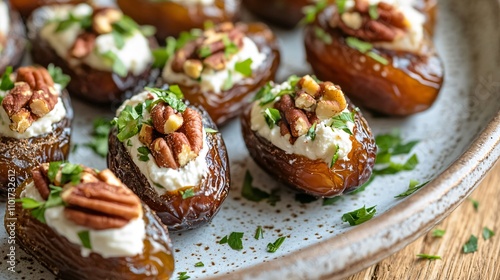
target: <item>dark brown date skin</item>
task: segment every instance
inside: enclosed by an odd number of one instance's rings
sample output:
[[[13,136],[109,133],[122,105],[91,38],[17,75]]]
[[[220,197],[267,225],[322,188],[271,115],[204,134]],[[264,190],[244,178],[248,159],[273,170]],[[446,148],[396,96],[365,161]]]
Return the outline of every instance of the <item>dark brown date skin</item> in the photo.
[[[68,4],[75,4],[87,2],[84,0],[10,0],[11,5],[14,9],[18,10],[23,17],[23,18],[27,18],[34,10],[41,6],[47,5]]]
[[[10,29],[8,34],[6,34],[6,42],[0,55],[0,75],[4,73],[7,66],[18,66],[21,62],[24,53],[26,41],[25,36],[25,32],[24,25],[19,14],[15,11],[11,9],[9,12],[10,16]]]
[[[399,51],[392,51],[379,48],[374,48],[388,60],[388,65],[383,65],[364,54],[348,46],[345,37],[338,28],[334,29],[329,26],[328,21],[336,11],[335,6],[330,6],[318,15],[316,22],[306,27],[305,32],[305,47],[308,61],[319,79],[330,80],[340,85],[344,92],[358,105],[382,114],[392,116],[408,116],[428,109],[433,103],[437,97],[444,79],[444,71],[442,62],[436,52],[429,35],[425,35],[421,54]],[[315,35],[315,28],[320,28],[326,31],[332,38],[332,44],[327,44]],[[435,7],[429,11],[428,21],[433,20]],[[428,31],[431,26],[426,24]]]
[[[207,133],[207,140],[209,151],[206,157],[208,172],[198,185],[193,187],[194,196],[184,199],[180,192],[170,192],[160,196],[151,185],[132,160],[123,143],[116,138],[117,131],[115,127],[110,132],[109,143],[109,151],[107,159],[108,167],[157,214],[170,231],[181,231],[198,227],[209,222],[219,210],[222,203],[228,195],[230,184],[230,173],[228,157],[224,142],[220,133]],[[217,129],[207,112],[198,107],[190,106],[202,113],[204,128]]]
[[[117,4],[123,12],[131,17],[140,24],[145,24],[154,26],[157,30],[156,37],[162,45],[169,36],[177,37],[181,32],[190,30],[194,28],[203,28],[205,22],[209,22],[218,23],[228,21],[236,21],[239,16],[240,4],[240,0],[215,0],[214,4],[207,6],[200,4],[185,5],[178,3],[166,1],[136,0],[117,0]]]
[[[278,44],[275,36],[269,28],[265,24],[259,23],[250,23],[246,24],[240,23],[237,26],[241,26],[246,34],[257,46],[260,52],[264,53],[268,56],[258,69],[254,70],[251,77],[245,78],[234,85],[231,89],[217,93],[211,91],[203,92],[198,85],[190,86],[179,84],[185,98],[195,105],[200,105],[204,107],[218,126],[222,125],[231,119],[239,115],[241,111],[248,103],[248,98],[256,91],[274,78],[280,62],[280,56]]]
[[[52,125],[53,131],[49,133],[38,136],[25,139],[19,139],[0,136],[0,196],[6,197],[8,188],[20,186],[23,181],[30,177],[31,169],[43,163],[55,161],[62,161],[67,160],[70,151],[71,129],[71,125],[73,118],[73,112],[68,93],[63,90],[62,98],[66,111],[66,117],[60,121]],[[11,177],[15,177],[15,181],[11,182]]]
[[[147,206],[143,204],[143,217],[146,227],[146,236],[144,240],[144,249],[141,255],[130,257],[123,257],[103,258],[100,254],[92,253],[87,257],[81,257],[80,247],[72,243],[45,224],[33,217],[30,210],[23,209],[21,203],[16,203],[14,211],[15,215],[5,215],[4,224],[8,233],[12,229],[8,226],[15,220],[16,244],[47,268],[59,279],[87,279],[91,280],[98,279],[169,279],[174,270],[174,262],[171,242],[169,238],[167,229]],[[16,198],[20,198],[20,193],[33,179],[29,179],[16,190]],[[7,209],[11,210],[7,204]]]
[[[253,13],[264,20],[284,28],[294,28],[304,16],[303,9],[306,6],[314,4],[311,1],[307,0],[242,0],[245,7]]]
[[[71,80],[67,87],[71,95],[80,98],[93,104],[105,105],[110,104],[119,104],[126,99],[130,98],[134,93],[140,91],[148,84],[152,84],[159,74],[159,70],[152,68],[152,63],[144,72],[137,76],[129,73],[124,78],[115,73],[95,69],[85,64],[81,64],[78,66],[70,66],[66,60],[58,55],[48,42],[42,39],[39,32],[47,20],[46,15],[40,10],[35,10],[28,21],[29,37],[32,43],[31,53],[33,61],[43,66],[47,66],[51,63],[61,68],[63,72],[71,77]],[[154,38],[150,38],[150,46],[152,50],[158,46]]]
[[[241,118],[242,131],[244,140],[251,157],[255,160],[257,164],[269,174],[293,189],[317,197],[332,197],[353,191],[367,181],[371,175],[376,155],[376,146],[374,137],[366,121],[360,112],[356,111],[354,131],[351,137],[352,143],[352,149],[348,156],[349,161],[338,159],[332,167],[321,159],[313,160],[301,155],[287,153],[256,133],[251,128],[251,105],[245,111]],[[355,110],[351,103],[349,110]]]

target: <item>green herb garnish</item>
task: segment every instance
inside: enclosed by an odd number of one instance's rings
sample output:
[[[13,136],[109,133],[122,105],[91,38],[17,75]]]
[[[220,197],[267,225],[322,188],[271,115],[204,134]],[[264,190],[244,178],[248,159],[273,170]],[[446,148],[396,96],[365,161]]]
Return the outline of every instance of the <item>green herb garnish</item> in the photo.
[[[315,124],[314,122],[308,131],[306,135],[308,137],[313,141],[315,140],[316,136],[316,128],[317,124],[315,121]]]
[[[142,123],[141,119],[142,117],[143,106],[144,105],[140,104],[134,107],[127,105],[120,113],[118,117],[115,117],[111,123],[117,127],[118,131],[117,137],[120,142],[122,142],[130,138],[139,133],[139,128]]]
[[[202,57],[202,59],[207,57],[211,55],[212,54],[211,50],[209,46],[203,46],[198,50],[198,54],[201,59]]]
[[[321,1],[317,1],[315,5],[310,5],[306,6],[303,8],[303,12],[306,16],[301,20],[301,24],[311,23],[315,21],[317,14],[320,12],[327,6],[328,0],[319,0]]]
[[[80,231],[79,233],[78,231],[78,236],[80,239],[84,248],[91,249],[92,249],[91,243],[90,240],[90,236],[89,231]]]
[[[128,72],[128,71],[125,65],[115,53],[111,51],[108,51],[104,53],[99,54],[107,61],[112,65],[112,71],[121,77],[126,77]]]
[[[99,117],[93,121],[93,128],[92,135],[93,137],[90,142],[85,144],[85,146],[89,147],[97,154],[102,157],[106,157],[108,152],[108,138],[111,127],[111,121],[105,118]]]
[[[149,161],[149,154],[151,153],[149,149],[145,146],[142,146],[137,149],[137,150],[139,154],[138,155],[139,160],[145,162]]]
[[[200,261],[200,262],[195,263],[195,265],[193,266],[198,267],[204,267],[204,263]]]
[[[44,202],[40,202],[30,198],[24,197],[26,198],[16,199],[16,202],[21,202],[23,209],[31,209],[31,215],[41,222],[46,224],[45,215],[45,211],[46,209],[59,206],[64,205],[64,203],[60,195],[62,191],[62,188],[51,185],[49,185],[50,191],[48,199]]]
[[[252,183],[253,179],[249,171],[247,170],[245,174],[241,195],[245,198],[251,201],[258,202],[270,197],[270,194],[257,188],[252,186]]]
[[[7,91],[13,88],[14,88],[14,83],[11,79],[11,77],[10,77],[13,71],[13,70],[12,66],[8,66],[2,76],[0,82],[0,90],[5,91]]]
[[[432,236],[435,237],[443,237],[446,231],[441,229],[434,229],[436,230],[432,231]]]
[[[376,20],[379,18],[378,8],[378,4],[373,4],[369,6],[369,15],[371,19]]]
[[[494,231],[493,231],[487,227],[484,227],[482,233],[482,237],[483,235],[484,240],[487,240],[495,235]]]
[[[285,236],[281,236],[283,237],[279,237],[274,243],[269,243],[267,246],[267,252],[273,253],[277,251],[283,243],[285,241],[286,237]]]
[[[266,121],[266,122],[271,129],[276,125],[281,118],[280,111],[276,109],[272,108],[266,108],[263,113],[264,113],[264,117]]]
[[[354,37],[347,37],[346,40],[346,44],[350,47],[359,51],[362,53],[365,53],[369,51],[373,48],[373,45],[372,44],[358,39]]]
[[[334,156],[333,156],[331,161],[330,164],[330,168],[334,168],[333,167],[337,161],[339,157],[339,145],[336,145],[336,150]]]
[[[208,127],[204,127],[206,133],[218,133],[218,131],[214,129]]]
[[[187,276],[187,272],[178,272],[178,278],[176,279],[181,280],[186,280],[191,278],[188,274]]]
[[[225,48],[224,51],[226,58],[230,57],[231,55],[236,54],[239,50],[237,45],[226,35],[225,34],[222,38],[222,42],[223,42]]]
[[[223,237],[219,242],[219,244],[223,244],[228,243],[231,248],[235,250],[239,250],[243,249],[242,238],[244,234],[245,233],[239,232],[231,232],[228,238],[228,236]]]
[[[232,88],[234,84],[233,81],[232,76],[232,72],[230,71],[229,70],[228,75],[227,79],[224,82],[222,86],[222,90],[226,91]]]
[[[469,239],[465,245],[463,247],[463,252],[466,253],[471,253],[477,251],[477,244],[478,240],[476,236],[472,235],[471,235]]]
[[[180,195],[181,193],[182,199],[185,199],[195,196],[195,193],[193,189],[191,188],[188,189],[179,191]]]
[[[368,180],[355,190],[347,194],[352,195],[354,195],[358,193],[363,192],[366,188],[366,187],[372,183],[375,178],[375,177],[373,174]]]
[[[475,211],[477,212],[479,207],[479,203],[478,201],[471,198],[468,199],[471,201],[471,202]]]
[[[315,36],[326,44],[330,45],[333,41],[331,35],[327,32],[321,28],[316,26],[315,25],[314,30]]]
[[[56,66],[53,65],[55,64],[50,63],[47,68],[48,71],[54,82],[60,85],[62,89],[66,88],[71,79],[70,76],[63,73],[62,69]]]
[[[81,29],[87,29],[91,28],[92,24],[92,15],[76,16],[74,14],[70,13],[67,19],[62,20],[58,21],[57,28],[56,26],[55,32],[61,32],[68,29],[68,28],[74,24],[79,24]]]
[[[179,112],[183,112],[187,108],[186,104],[182,101],[183,95],[180,89],[177,85],[171,85],[167,90],[156,88],[152,88],[146,87],[145,89],[153,94],[157,95],[158,99],[150,104],[148,107],[148,111],[157,104],[162,101],[166,103],[170,106],[175,110]]]
[[[406,197],[414,193],[421,188],[429,183],[429,181],[427,181],[423,183],[419,183],[418,181],[414,180],[410,180],[408,190],[396,196],[395,197],[395,198],[399,198]]]
[[[441,260],[441,257],[436,255],[421,254],[417,254],[417,257],[421,259],[433,260],[437,260],[437,259]]]
[[[326,206],[335,204],[338,201],[343,199],[343,197],[341,196],[336,196],[334,197],[328,198],[324,198],[322,204],[322,206]]]
[[[240,73],[244,76],[246,77],[250,77],[252,74],[252,67],[251,69],[252,62],[253,62],[251,58],[249,58],[245,60],[240,62],[235,63],[235,71],[239,72]]]
[[[369,220],[375,215],[376,211],[375,206],[374,206],[367,208],[364,205],[363,207],[353,211],[346,213],[342,216],[342,221],[347,222],[352,226],[361,224]]]
[[[349,129],[348,122],[354,123],[355,119],[355,112],[342,112],[342,113],[336,116],[332,117],[332,121],[331,126],[333,130],[333,128],[340,129],[351,135],[354,133]]]
[[[384,57],[372,51],[371,51],[367,53],[367,56],[371,57],[373,59],[383,65],[388,65],[389,63],[389,61]]]
[[[258,226],[256,230],[256,232],[254,236],[255,239],[258,240],[264,237],[263,234],[263,230],[261,226]]]
[[[414,169],[419,162],[416,154],[414,154],[403,164],[391,162],[389,163],[388,167],[378,169],[374,169],[373,173],[377,175],[383,175],[394,174],[398,173],[402,171],[409,171],[414,170]]]
[[[345,7],[347,0],[336,0],[335,3],[336,4],[338,13],[341,14],[345,12]]]

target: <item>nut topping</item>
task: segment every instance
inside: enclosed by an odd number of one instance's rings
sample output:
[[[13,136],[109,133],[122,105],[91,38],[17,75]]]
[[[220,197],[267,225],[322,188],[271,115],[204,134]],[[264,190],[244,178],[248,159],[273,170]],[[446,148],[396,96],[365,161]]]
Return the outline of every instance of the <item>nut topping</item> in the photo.
[[[232,23],[226,22],[218,25],[211,29],[205,30],[200,37],[187,43],[180,49],[175,52],[171,67],[173,71],[179,73],[184,73],[192,79],[198,79],[203,71],[204,67],[218,71],[224,69],[228,61],[233,57],[235,53],[243,47],[243,39],[245,35],[238,26],[235,27]]]
[[[70,56],[74,57],[75,58],[83,58],[90,54],[93,50],[95,46],[95,42],[97,37],[96,34],[87,32],[79,35],[78,36],[69,51]]]
[[[306,75],[300,79],[297,83],[294,94],[287,94],[280,97],[280,100],[274,103],[274,108],[280,111],[281,119],[277,124],[280,129],[281,136],[291,135],[289,141],[293,145],[297,138],[301,136],[306,135],[313,124],[340,114],[347,108],[347,101],[340,87],[330,82],[322,82],[318,83],[313,77]]]
[[[171,149],[167,142],[164,138],[157,138],[151,143],[150,147],[151,153],[153,156],[158,166],[161,167],[176,169],[179,167],[174,157]]]
[[[10,129],[19,133],[23,133],[31,126],[33,122],[49,113],[56,106],[58,99],[58,95],[53,87],[54,83],[47,70],[43,68],[31,67],[20,67],[17,72],[17,78],[14,87],[3,99],[2,106],[11,120]]]
[[[183,123],[183,119],[180,113],[176,113],[173,108],[167,105],[166,103],[162,102],[155,106],[151,111],[151,115],[153,123],[154,128],[159,132],[163,134],[167,134],[172,133],[179,129]]]
[[[393,5],[383,2],[378,3],[376,7],[378,17],[373,19],[370,15],[370,4],[365,0],[355,0],[355,5],[353,10],[344,12],[340,16],[337,12],[330,21],[330,26],[335,27],[339,27],[345,34],[370,42],[376,42],[380,41],[391,42],[405,33],[408,26],[408,22],[402,12],[398,11]]]
[[[118,21],[123,17],[123,13],[119,10],[111,8],[100,8],[102,9],[95,10],[93,14],[93,18],[92,27],[94,31],[98,34],[106,34],[112,32],[113,29],[112,24]]]
[[[127,188],[108,184],[104,182],[92,182],[90,183],[82,183],[76,186],[67,188],[62,192],[61,197],[66,204],[64,213],[67,218],[79,225],[99,230],[124,227],[130,220],[138,218],[142,216],[142,210],[141,203],[138,197]]]

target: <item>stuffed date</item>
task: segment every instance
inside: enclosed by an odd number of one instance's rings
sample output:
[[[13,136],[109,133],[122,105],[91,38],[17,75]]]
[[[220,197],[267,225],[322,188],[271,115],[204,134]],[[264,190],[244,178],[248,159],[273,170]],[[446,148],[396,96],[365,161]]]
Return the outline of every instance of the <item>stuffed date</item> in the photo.
[[[108,167],[125,183],[157,214],[170,230],[183,230],[197,227],[210,221],[218,211],[228,193],[230,180],[229,167],[226,149],[220,133],[216,131],[216,127],[208,115],[201,107],[189,106],[182,101],[182,94],[178,86],[171,86],[167,89],[154,89],[150,88],[128,100],[118,109],[117,116],[113,122],[115,126],[110,133],[109,142]]]
[[[197,28],[202,28],[207,23],[218,23],[228,21],[234,21],[239,17],[240,3],[241,0],[168,0],[161,1],[149,0],[117,0],[117,4],[125,13],[141,24],[147,24],[156,27],[157,31],[156,36],[160,42],[164,42],[166,38],[170,36],[177,37],[181,32]]]
[[[266,83],[274,78],[279,64],[279,53],[276,38],[267,26],[257,23],[239,23],[235,25],[227,22],[200,32],[196,30],[183,34],[177,41],[167,45],[167,49],[176,49],[175,53],[171,54],[163,70],[163,81],[172,84],[178,84],[185,94],[186,99],[195,105],[202,105],[208,112],[217,125],[221,125],[239,114],[247,102],[248,97]]]
[[[49,67],[50,73],[45,68],[37,67],[20,67],[15,74],[11,74],[13,68],[9,67],[1,79],[0,88],[0,116],[1,120],[0,127],[0,194],[5,196],[8,187],[16,187],[29,177],[30,170],[41,163],[68,159],[70,148],[71,126],[73,114],[68,94],[63,89],[67,79],[56,67]]]
[[[32,177],[24,182],[17,191],[18,204],[5,217],[5,226],[8,231],[14,228],[17,244],[34,258],[46,267],[60,279],[169,279],[174,269],[174,263],[168,231],[151,210],[108,169],[100,171],[80,165],[56,162],[42,164],[31,171]],[[6,208],[11,210],[11,205]]]
[[[21,62],[24,51],[25,43],[25,35],[24,26],[18,13],[10,9],[7,2],[3,0],[0,0],[0,73],[3,73],[8,65],[17,65]]]
[[[327,7],[316,16],[316,20],[305,28],[305,46],[308,60],[319,79],[331,80],[339,84],[346,93],[356,104],[386,115],[399,116],[406,116],[428,109],[437,97],[443,82],[444,71],[441,61],[436,52],[429,35],[432,31],[436,6],[434,1],[423,0],[409,1],[385,1],[347,0]]]
[[[375,141],[366,121],[358,110],[345,98],[341,88],[330,82],[318,82],[308,75],[301,78],[293,76],[281,84],[269,84],[260,90],[255,102],[245,110],[241,120],[243,136],[251,157],[270,174],[295,189],[317,197],[330,197],[351,191],[369,179],[374,163],[376,151]]]
[[[34,62],[44,65],[52,63],[62,68],[72,79],[68,87],[70,94],[80,97],[95,104],[120,103],[135,92],[154,80],[160,71],[152,70],[153,58],[151,48],[157,46],[152,33],[152,29],[139,26],[130,18],[115,8],[103,7],[93,7],[87,4],[78,5],[67,5],[45,6],[38,9],[34,12],[28,23],[29,36],[33,46],[31,51]]]

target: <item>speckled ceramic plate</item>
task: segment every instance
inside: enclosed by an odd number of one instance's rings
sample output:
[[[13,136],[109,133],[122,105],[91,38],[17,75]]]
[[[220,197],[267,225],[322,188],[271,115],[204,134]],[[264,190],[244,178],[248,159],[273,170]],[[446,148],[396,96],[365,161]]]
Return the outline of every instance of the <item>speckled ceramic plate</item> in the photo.
[[[445,217],[467,197],[500,155],[500,38],[497,25],[500,20],[500,3],[496,0],[459,1],[445,0],[440,2],[440,11],[436,39],[438,50],[445,62],[446,74],[445,85],[435,105],[429,111],[404,119],[374,118],[365,113],[375,134],[386,133],[397,127],[406,140],[421,139],[414,151],[419,155],[420,162],[415,170],[378,178],[362,193],[345,196],[330,206],[322,206],[321,200],[302,205],[294,199],[295,194],[281,186],[258,167],[249,157],[240,133],[239,121],[233,121],[222,129],[228,148],[231,161],[232,186],[230,194],[212,223],[196,230],[172,235],[175,250],[176,272],[185,272],[193,278],[232,279],[337,279],[354,273],[392,254],[423,234]],[[71,160],[99,168],[105,168],[105,160],[94,155],[82,144],[88,142],[92,119],[98,115],[111,116],[110,111],[99,110],[75,100],[76,121],[73,139],[80,147],[71,155]],[[288,32],[278,31],[282,44],[283,61],[280,78],[292,73],[303,74],[310,70],[305,64],[300,31]],[[18,247],[16,253],[16,273],[8,272],[6,260],[1,261],[0,279],[53,279],[52,274],[33,260]],[[281,200],[272,206],[264,201],[259,203],[248,201],[241,197],[242,180],[247,169],[254,176],[254,185],[268,192],[278,188]],[[359,226],[351,227],[341,221],[342,214],[363,206],[378,206],[375,218]],[[244,250],[234,251],[227,245],[221,245],[216,242],[233,231],[244,233],[243,242]],[[413,195],[404,199],[395,199],[394,196],[406,190],[410,179],[422,181],[431,180],[429,184]],[[276,253],[266,253],[267,244],[281,236],[288,237]],[[264,228],[264,238],[256,241],[253,236],[258,225]],[[2,255],[6,256],[8,249],[6,234],[2,229]],[[200,261],[204,263],[204,267],[193,266]]]

